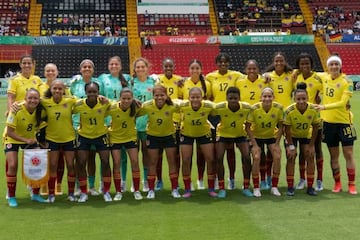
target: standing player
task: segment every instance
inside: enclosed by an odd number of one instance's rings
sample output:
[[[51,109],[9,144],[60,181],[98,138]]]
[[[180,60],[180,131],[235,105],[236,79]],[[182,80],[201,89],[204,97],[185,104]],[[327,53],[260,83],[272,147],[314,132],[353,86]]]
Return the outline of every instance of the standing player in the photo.
[[[236,81],[244,77],[242,73],[235,71],[229,70],[230,60],[230,56],[225,53],[221,53],[216,56],[215,61],[218,69],[206,75],[206,80],[210,82],[213,99],[213,103],[218,103],[226,101],[227,97],[226,91],[230,87],[235,86]],[[234,145],[232,144],[227,144],[227,158],[229,169],[229,180],[228,189],[231,190],[235,189],[235,175],[236,163]],[[216,131],[215,129],[220,120],[218,116],[210,116],[209,120],[214,127],[212,131],[214,141],[216,137]]]
[[[189,100],[189,93],[192,88],[199,88],[202,93],[202,99],[208,99],[208,100],[212,98],[211,87],[210,83],[204,77],[202,73],[202,65],[200,61],[196,59],[190,60],[189,69],[189,73],[190,77],[184,81],[184,85],[181,89],[179,93],[179,99]],[[205,189],[203,181],[203,176],[205,169],[205,160],[201,153],[200,149],[197,147],[197,160],[198,176],[197,185],[198,189]]]
[[[139,113],[148,115],[148,123],[146,132],[147,138],[147,148],[149,156],[149,169],[147,178],[149,185],[149,191],[147,195],[147,199],[155,199],[155,193],[154,188],[155,183],[157,162],[162,149],[165,150],[169,168],[169,175],[171,183],[172,195],[175,198],[180,198],[181,196],[178,191],[178,170],[176,162],[176,148],[177,144],[175,135],[176,131],[173,121],[173,115],[175,112],[179,112],[179,106],[173,103],[171,99],[167,94],[167,89],[161,85],[156,85],[153,90],[153,94],[154,100],[151,100],[144,103]]]
[[[38,90],[40,90],[40,86],[43,84],[41,80],[37,75],[33,75],[34,65],[35,60],[32,56],[28,55],[23,55],[20,60],[20,64],[21,72],[16,75],[10,79],[9,84],[7,91],[8,100],[7,103],[7,110],[5,115],[7,116],[8,113],[12,104],[17,101],[22,101],[25,99],[26,91],[31,88]]]
[[[188,198],[191,197],[191,162],[193,150],[193,144],[195,140],[207,163],[208,191],[209,196],[216,197],[217,195],[214,188],[216,168],[215,166],[214,145],[211,136],[210,125],[207,120],[209,115],[213,113],[214,109],[214,104],[209,101],[203,101],[203,91],[199,88],[195,87],[189,90],[189,100],[181,103],[181,116],[182,114],[180,144],[182,159],[182,171],[185,188],[184,198]]]
[[[137,135],[135,125],[136,117],[139,110],[134,100],[132,91],[128,88],[123,88],[120,93],[120,101],[113,103],[107,113],[111,116],[112,120],[109,130],[109,137],[113,162],[113,176],[116,193],[113,199],[114,201],[118,201],[122,199],[122,189],[120,169],[121,155],[120,151],[124,148],[127,150],[131,162],[132,172],[132,176],[134,191],[134,198],[139,201],[143,198],[139,190],[140,178],[140,172],[138,158],[138,150]]]
[[[75,179],[74,157],[75,133],[73,128],[71,119],[72,113],[72,108],[76,101],[75,98],[64,96],[65,90],[65,86],[63,82],[59,80],[54,80],[51,84],[50,88],[45,92],[45,96],[41,102],[42,106],[45,108],[47,116],[46,141],[50,150],[50,178],[48,183],[49,195],[48,201],[51,203],[55,202],[55,184],[57,177],[57,173],[59,157],[59,152],[63,150],[66,162],[68,176],[68,201],[75,201],[74,193]],[[61,129],[61,134],[59,134],[59,129]]]
[[[265,76],[270,77],[269,87],[273,89],[275,101],[281,104],[286,109],[292,102],[292,94],[294,87],[292,80],[292,68],[287,62],[285,55],[281,52],[275,52],[273,59],[273,63],[265,70],[266,72]],[[269,188],[271,185],[271,174],[272,158],[270,153],[268,150],[266,157],[266,161],[264,165],[262,165],[266,167],[267,175],[267,184]]]
[[[40,91],[41,95],[44,95],[45,93],[50,87],[53,81],[57,79],[58,73],[58,69],[56,65],[52,63],[49,63],[45,65],[44,70],[44,75],[46,79],[46,82],[40,86]],[[61,185],[64,173],[65,161],[63,153],[63,151],[59,151],[59,157],[57,173],[56,186],[55,195],[61,195],[63,194]],[[47,195],[48,193],[48,187],[49,186],[45,185],[41,187],[40,191],[41,195]],[[66,91],[68,89],[65,89],[65,93]]]
[[[9,83],[7,91],[7,110],[4,115],[7,116],[9,112],[10,108],[14,102],[18,101],[22,101],[25,99],[26,91],[31,88],[38,90],[40,90],[40,86],[43,84],[41,80],[38,76],[32,74],[35,66],[35,62],[34,58],[30,55],[25,55],[20,58],[20,63],[19,63],[21,71],[9,80]],[[6,170],[7,168],[7,162],[6,164]]]
[[[109,151],[108,146],[109,144],[107,134],[107,128],[105,125],[105,117],[110,104],[108,103],[104,104],[100,103],[99,97],[99,85],[95,82],[89,82],[85,84],[86,98],[78,100],[74,106],[73,113],[79,113],[80,117],[80,127],[78,131],[78,144],[77,149],[78,153],[77,160],[77,164],[78,176],[81,192],[78,202],[85,202],[88,200],[86,174],[86,163],[88,160],[91,148],[94,146],[99,153],[101,164],[103,186],[103,195],[105,202],[111,202],[112,198],[109,192],[111,183],[111,171],[109,163]]]
[[[226,92],[227,96],[227,101],[216,104],[215,110],[217,115],[220,116],[220,122],[217,127],[216,145],[217,171],[219,182],[219,190],[218,197],[222,198],[226,197],[226,192],[224,188],[224,169],[223,160],[226,147],[235,143],[240,150],[242,158],[244,182],[243,185],[243,193],[245,196],[252,197],[253,195],[249,189],[251,169],[251,161],[248,141],[247,140],[247,135],[244,128],[244,124],[251,109],[251,106],[247,103],[239,101],[240,97],[240,92],[238,88],[234,87],[229,87]]]
[[[297,155],[296,149],[299,143],[300,154],[305,160],[307,165],[306,169],[307,175],[307,194],[313,196],[317,195],[313,187],[315,166],[314,161],[314,154],[315,148],[314,146],[318,131],[320,120],[317,112],[313,105],[308,102],[308,96],[305,83],[302,82],[297,84],[297,88],[294,92],[294,97],[295,103],[289,106],[285,111],[285,117],[284,121],[285,129],[285,134],[287,142],[286,153],[287,151],[287,163],[286,167],[288,188],[287,195],[290,196],[294,196],[295,192],[294,183],[294,171],[296,155]]]
[[[349,112],[346,106],[353,94],[353,84],[351,80],[347,78],[345,74],[341,72],[342,62],[339,56],[333,55],[328,58],[327,65],[329,74],[325,78],[323,84],[323,105],[318,105],[317,109],[321,110],[320,114],[324,122],[323,127],[323,132],[324,136],[323,140],[327,145],[330,155],[332,172],[335,182],[334,187],[332,191],[335,193],[342,191],[342,187],[340,177],[339,152],[339,143],[341,142],[344,157],[346,161],[346,165],[348,177],[348,192],[351,194],[357,194],[355,183],[355,163],[353,149],[353,145],[355,137],[351,125],[351,121]]]
[[[296,83],[300,83],[302,82],[306,83],[306,90],[308,94],[309,103],[316,104],[320,104],[320,99],[319,94],[322,93],[322,80],[320,75],[312,70],[313,68],[313,61],[312,56],[306,53],[301,53],[296,60],[296,65],[298,69],[298,75],[297,73]],[[317,177],[315,190],[319,191],[323,190],[323,163],[322,140],[322,133],[321,124],[320,124],[315,142],[315,152],[317,172]],[[295,189],[303,189],[305,186],[305,176],[306,162],[304,157],[300,152],[299,161],[300,180]]]
[[[80,64],[80,71],[81,75],[75,75],[71,81],[70,90],[71,95],[76,97],[82,99],[86,97],[85,86],[86,83],[97,81],[97,79],[93,77],[94,72],[95,68],[93,61],[89,59],[84,59]],[[93,149],[91,149],[88,161],[87,162],[87,170],[89,187],[89,191],[92,196],[96,196],[100,194],[95,188],[95,180],[96,164],[95,159],[96,151]],[[77,131],[80,125],[79,115],[75,114],[73,117],[73,125],[75,130]]]
[[[100,86],[100,95],[104,96],[110,100],[117,101],[119,98],[121,90],[126,87],[129,87],[129,83],[131,80],[131,76],[127,74],[122,74],[122,64],[120,56],[114,56],[108,59],[108,67],[109,73],[103,73],[96,79]],[[121,183],[122,185],[121,187],[122,191],[126,191],[127,162],[127,156],[125,147],[123,147],[121,151],[121,175],[122,179]],[[111,117],[106,117],[106,126],[110,126]],[[102,186],[99,187],[102,188]]]
[[[258,64],[256,60],[251,59],[246,62],[245,67],[245,71],[246,75],[244,78],[240,79],[236,82],[236,87],[241,90],[240,101],[246,102],[252,105],[260,101],[261,95],[263,89],[268,86],[265,80],[260,74],[260,69]],[[270,185],[269,186],[265,180],[266,176],[266,164],[264,163],[265,159],[265,151],[266,150],[262,149],[261,164],[260,168],[261,177],[260,188],[263,190],[269,189]]]
[[[38,90],[31,88],[26,93],[25,98],[25,102],[19,105],[19,110],[15,113],[10,112],[6,122],[6,128],[4,134],[4,149],[6,160],[7,169],[6,170],[6,174],[8,193],[8,205],[11,207],[17,207],[18,205],[15,195],[17,179],[18,159],[18,152],[20,147],[30,149],[38,146],[37,141],[35,136],[42,120],[42,109],[40,104],[39,106],[40,96]],[[48,202],[39,196],[39,188],[32,188],[33,193],[31,197],[31,200],[43,203]]]
[[[174,74],[174,69],[175,65],[173,59],[169,58],[165,58],[163,61],[163,69],[164,73],[159,75],[159,83],[164,86],[167,90],[167,94],[172,100],[179,99],[179,84],[181,80],[182,82],[182,77],[178,75]],[[176,161],[179,174],[180,164],[179,140],[180,132],[180,114],[174,112],[173,119],[174,123],[176,127],[176,138],[177,146]],[[159,160],[157,166],[157,179],[155,187],[155,190],[160,190],[163,188],[162,175],[162,154],[160,154]]]
[[[280,159],[281,157],[281,151],[279,143],[283,132],[282,126],[283,116],[283,111],[282,107],[279,103],[273,102],[274,96],[274,92],[271,88],[267,87],[263,89],[261,96],[261,102],[253,105],[248,117],[245,128],[251,143],[253,160],[252,173],[254,188],[253,193],[255,197],[261,197],[261,192],[259,186],[259,170],[262,148],[263,150],[265,144],[270,151],[273,158],[273,163],[272,182],[271,193],[276,196],[281,196],[281,194],[277,188],[281,165]]]
[[[153,100],[153,89],[155,84],[155,80],[149,75],[149,62],[144,58],[137,58],[133,64],[134,70],[134,74],[133,79],[131,82],[131,87],[133,91],[134,98],[138,100],[142,103],[149,100]],[[148,154],[146,142],[146,127],[148,119],[147,115],[136,118],[136,126],[138,137],[139,142],[141,143],[142,159],[143,160],[144,178],[143,191],[148,193],[149,189],[147,180],[148,168],[149,155]]]

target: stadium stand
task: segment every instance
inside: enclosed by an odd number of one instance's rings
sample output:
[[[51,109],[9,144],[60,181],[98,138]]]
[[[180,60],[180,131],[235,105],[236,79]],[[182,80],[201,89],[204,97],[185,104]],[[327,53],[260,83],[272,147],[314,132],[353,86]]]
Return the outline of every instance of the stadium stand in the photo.
[[[218,45],[154,45],[152,50],[142,50],[142,56],[148,59],[152,66],[151,72],[158,73],[162,73],[162,63],[163,59],[167,57],[171,57],[175,62],[175,73],[184,76],[188,76],[189,72],[188,66],[191,60],[196,58],[202,63],[203,67],[203,75],[215,69],[216,68],[215,61],[215,56],[219,53],[219,49]]]
[[[327,46],[330,52],[333,54],[337,53],[342,58],[343,64],[342,71],[347,74],[358,74],[360,73],[359,68],[359,64],[358,59],[360,59],[360,44],[342,44],[337,43],[333,44],[328,44]]]
[[[125,0],[56,0],[50,1],[42,0],[38,0],[38,3],[42,3],[43,9],[41,21],[41,35],[69,35],[104,36],[123,36],[127,35],[126,22],[126,7]]]
[[[323,71],[319,58],[314,45],[302,44],[304,45],[236,45],[220,45],[220,51],[228,53],[231,57],[231,64],[230,68],[236,70],[243,71],[245,66],[246,61],[250,59],[255,59],[259,63],[261,71],[264,71],[266,67],[272,63],[272,59],[274,54],[279,51],[284,53],[287,58],[288,63],[292,66],[295,66],[296,56],[304,52],[308,53],[314,57],[314,70],[319,71]]]
[[[4,35],[7,36],[11,36],[28,35],[27,27],[27,23],[29,11],[29,4],[30,0],[20,0],[16,1],[0,0],[0,36]]]
[[[359,0],[330,0],[326,1],[320,0],[314,0],[308,3],[314,16],[314,24],[316,24],[317,30],[320,35],[327,33],[333,34],[336,32],[350,33],[355,32],[360,32],[360,28],[355,27],[358,20],[360,25],[360,17]]]
[[[289,28],[291,32],[302,33],[306,32],[300,8],[297,1],[278,0],[256,1],[258,0],[238,1],[227,1],[215,0],[215,5],[218,16],[220,28],[220,34],[228,35],[231,32],[238,30],[241,32],[247,31],[264,32],[274,32],[280,29],[284,30]],[[289,19],[288,24],[284,27],[282,20]]]
[[[140,28],[140,32],[150,32],[150,35],[189,35],[193,34],[200,35],[212,35],[208,14],[194,14],[188,13],[190,14],[138,14],[138,21]]]

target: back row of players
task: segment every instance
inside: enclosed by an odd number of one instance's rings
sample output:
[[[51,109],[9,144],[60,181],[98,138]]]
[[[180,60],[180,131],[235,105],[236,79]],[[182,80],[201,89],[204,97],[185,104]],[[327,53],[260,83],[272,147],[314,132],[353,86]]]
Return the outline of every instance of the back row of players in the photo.
[[[352,82],[341,72],[342,60],[337,56],[332,56],[327,60],[328,73],[317,73],[312,70],[313,60],[309,54],[300,54],[296,60],[297,70],[293,72],[282,53],[275,53],[272,64],[263,76],[259,74],[259,66],[255,60],[249,60],[245,67],[246,75],[236,71],[229,70],[230,56],[221,52],[215,59],[218,69],[203,77],[201,63],[197,60],[192,60],[189,65],[189,77],[185,81],[179,76],[174,74],[174,61],[168,58],[163,61],[164,73],[155,78],[149,75],[149,62],[141,57],[134,62],[134,77],[121,73],[121,60],[117,56],[110,58],[108,64],[109,74],[102,74],[97,79],[93,77],[95,66],[90,59],[83,60],[80,65],[81,74],[73,78],[69,90],[74,97],[70,97],[63,82],[56,80],[58,72],[56,65],[48,63],[45,67],[46,84],[33,74],[33,57],[24,56],[20,62],[21,72],[9,81],[8,96],[8,110],[18,101],[26,100],[8,114],[6,131],[4,136],[8,192],[8,202],[10,206],[18,206],[15,197],[18,147],[32,148],[43,142],[50,151],[50,179],[48,183],[48,201],[40,197],[38,187],[32,190],[32,200],[43,202],[55,202],[55,191],[60,192],[63,168],[60,163],[65,159],[68,177],[68,197],[69,201],[87,202],[89,192],[93,195],[99,194],[95,189],[95,155],[98,151],[101,161],[101,189],[105,201],[122,200],[122,191],[126,186],[127,152],[130,159],[135,200],[143,199],[139,190],[140,180],[140,170],[138,160],[138,148],[140,144],[144,169],[144,189],[149,200],[155,198],[155,189],[162,189],[161,158],[164,149],[167,157],[173,198],[179,198],[178,183],[181,156],[181,167],[185,190],[182,197],[191,198],[191,167],[194,139],[197,144],[198,188],[204,189],[203,176],[206,161],[207,165],[208,195],[214,197],[226,198],[223,158],[226,150],[229,169],[229,189],[235,189],[235,159],[234,144],[241,150],[243,168],[243,195],[261,197],[261,189],[271,189],[271,193],[276,196],[282,195],[277,188],[280,171],[280,138],[285,135],[287,163],[286,167],[288,188],[287,195],[294,195],[294,170],[297,146],[299,146],[300,182],[297,188],[303,188],[306,178],[308,195],[316,196],[313,186],[315,166],[314,154],[317,168],[316,190],[322,191],[323,158],[321,148],[322,133],[329,149],[331,165],[335,182],[333,192],[341,192],[339,160],[339,145],[341,141],[347,168],[349,194],[356,194],[355,181],[355,167],[353,153],[353,142],[356,136],[352,127],[352,116],[348,108],[353,89]],[[44,139],[34,139],[44,119],[47,123],[46,131],[40,131]],[[116,193],[113,199],[110,194],[111,174],[114,180]],[[76,178],[81,192],[77,200],[74,193]],[[109,161],[110,152],[113,160],[113,169],[111,173]],[[215,178],[218,178],[219,192],[215,192]],[[253,180],[253,192],[249,188],[251,175]],[[265,145],[269,151],[265,156]],[[320,109],[322,124],[318,115]],[[323,98],[320,106],[320,94]]]

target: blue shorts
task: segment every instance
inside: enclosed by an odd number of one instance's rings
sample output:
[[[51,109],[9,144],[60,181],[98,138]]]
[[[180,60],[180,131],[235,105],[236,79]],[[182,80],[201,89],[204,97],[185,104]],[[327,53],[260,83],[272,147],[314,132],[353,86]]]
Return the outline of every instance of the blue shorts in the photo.
[[[25,144],[18,144],[12,143],[8,143],[4,145],[4,151],[5,153],[10,152],[15,152],[13,151],[18,152],[19,150],[19,148],[23,149],[27,148],[25,149],[33,149],[37,147],[39,145],[35,144],[31,145]]]
[[[78,137],[78,141],[77,150],[89,150],[87,151],[93,150],[92,146],[94,146],[96,150],[97,151],[109,150],[109,144],[108,137],[107,135],[103,135],[99,137],[92,139],[87,138],[80,135]]]
[[[303,144],[309,144],[311,140],[307,138],[294,138],[293,136],[292,140],[294,145],[297,146],[298,144],[298,143],[302,145]],[[290,144],[288,144],[286,142],[285,147],[286,147]]]
[[[328,147],[338,147],[340,142],[341,142],[342,146],[353,146],[354,141],[356,138],[356,134],[353,129],[353,127],[349,124],[332,123],[324,122],[323,125],[323,142],[327,144]]]
[[[177,147],[176,136],[175,134],[172,135],[167,136],[163,137],[159,137],[148,135],[147,136],[146,144],[148,149],[159,149]]]
[[[222,137],[217,137],[216,142],[219,142],[227,144],[231,144],[235,143],[236,144],[244,142],[247,142],[247,137],[243,136],[243,137],[230,138]]]
[[[66,151],[74,151],[76,146],[75,141],[76,140],[63,143],[58,143],[51,141],[47,140],[48,146],[48,147],[50,150],[51,151],[57,151],[61,150]]]
[[[180,138],[180,145],[193,145],[193,144],[196,139],[196,143],[199,145],[213,143],[212,138],[210,134],[209,135],[205,135],[200,137],[192,137],[181,135]]]
[[[122,150],[123,146],[125,149],[138,148],[138,144],[137,141],[128,141],[130,142],[120,143],[112,144],[110,147],[111,150]]]
[[[273,144],[277,141],[276,140],[275,138],[263,139],[259,139],[257,138],[255,139],[258,145],[262,150],[266,144],[267,145]]]

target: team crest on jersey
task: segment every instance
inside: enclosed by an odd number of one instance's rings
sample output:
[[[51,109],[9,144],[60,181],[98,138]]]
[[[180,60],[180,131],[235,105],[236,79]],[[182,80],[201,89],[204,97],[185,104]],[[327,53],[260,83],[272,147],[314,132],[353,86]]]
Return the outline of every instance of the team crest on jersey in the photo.
[[[287,77],[283,80],[288,81],[289,79],[289,77]]]
[[[276,116],[275,114],[272,114],[271,117],[272,118],[274,119]]]
[[[297,121],[299,119],[295,117],[294,120]]]
[[[153,88],[152,87],[148,87],[147,90],[147,92],[152,92],[153,90]]]
[[[65,108],[69,107],[68,106],[67,103],[63,104],[64,109]]]
[[[338,82],[336,85],[336,88],[340,88],[341,86],[340,82],[339,84]]]
[[[167,116],[171,115],[170,114],[167,110],[164,114]]]
[[[310,116],[309,114],[307,117],[308,120],[311,120],[312,118],[311,114]]]
[[[201,112],[200,114],[201,116],[205,116],[207,114],[205,112]]]
[[[224,114],[224,117],[228,117],[227,113],[225,116]]]
[[[240,118],[243,118],[244,115],[241,113],[239,115]]]
[[[12,147],[12,145],[13,144],[10,143],[6,144],[6,148],[9,149],[13,148]]]
[[[262,86],[264,85],[260,84],[257,86],[261,89],[264,87]]]
[[[31,82],[34,84],[38,83],[34,80]]]
[[[102,110],[100,109],[97,111],[100,115],[102,112]]]
[[[9,123],[13,123],[14,119],[15,118],[11,115],[10,117],[9,115],[8,121]]]
[[[312,85],[314,84],[310,83],[308,85],[310,88],[314,86]]]
[[[228,80],[232,80],[232,76],[228,76],[227,80],[228,78]]]

